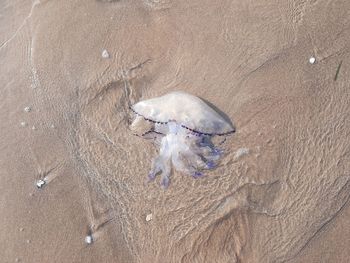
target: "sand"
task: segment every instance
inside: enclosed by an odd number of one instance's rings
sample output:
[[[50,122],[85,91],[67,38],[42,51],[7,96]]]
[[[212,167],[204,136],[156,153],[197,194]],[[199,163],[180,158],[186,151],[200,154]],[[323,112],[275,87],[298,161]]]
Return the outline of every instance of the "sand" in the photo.
[[[1,97],[0,126],[2,133],[0,141],[0,262],[270,262],[349,262],[350,231],[349,224],[350,170],[349,144],[350,126],[349,56],[350,46],[350,5],[348,1],[303,0],[293,1],[149,1],[52,1],[36,0],[32,1],[1,1],[0,6],[0,69]],[[238,131],[226,141],[223,147],[226,153],[218,168],[197,180],[178,173],[172,174],[170,187],[166,190],[159,188],[159,178],[148,185],[145,181],[157,148],[149,142],[133,135],[129,128],[131,113],[127,107],[141,100],[155,97],[177,90],[182,90],[205,99],[230,117]],[[44,180],[40,189],[35,185],[39,180]]]

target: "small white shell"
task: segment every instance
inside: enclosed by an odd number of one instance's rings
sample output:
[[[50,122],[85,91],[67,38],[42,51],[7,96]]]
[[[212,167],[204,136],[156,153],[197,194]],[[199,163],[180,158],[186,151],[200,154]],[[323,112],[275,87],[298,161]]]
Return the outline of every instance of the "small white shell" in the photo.
[[[102,57],[106,59],[110,57],[110,56],[107,50],[105,48],[102,52]]]
[[[309,59],[309,63],[312,64],[314,64],[316,62],[316,58],[314,57],[310,57]]]
[[[28,106],[24,108],[25,113],[26,112],[30,112],[31,111],[31,107]]]
[[[91,235],[87,235],[85,238],[85,243],[87,244],[91,244],[93,241],[93,237]]]
[[[148,214],[147,213],[146,220],[147,222],[151,221],[153,217],[152,213]]]
[[[39,188],[39,189],[43,187],[46,183],[45,180],[41,179],[37,181],[36,184],[37,188]]]

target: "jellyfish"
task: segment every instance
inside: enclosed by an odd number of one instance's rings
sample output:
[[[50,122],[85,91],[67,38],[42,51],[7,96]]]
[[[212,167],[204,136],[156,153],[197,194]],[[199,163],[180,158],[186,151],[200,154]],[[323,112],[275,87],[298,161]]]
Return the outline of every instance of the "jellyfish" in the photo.
[[[129,107],[134,114],[134,119],[130,126],[131,130],[137,135],[147,139],[152,139],[159,147],[159,155],[153,159],[151,170],[148,175],[148,181],[154,180],[157,174],[161,174],[161,186],[166,189],[169,185],[170,179],[170,175],[173,169],[196,178],[202,177],[205,170],[210,170],[216,167],[223,152],[218,146],[214,144],[212,139],[217,136],[225,138],[235,132],[235,128],[231,122],[220,114],[200,98],[181,91],[175,91],[167,94],[163,96],[141,101]]]

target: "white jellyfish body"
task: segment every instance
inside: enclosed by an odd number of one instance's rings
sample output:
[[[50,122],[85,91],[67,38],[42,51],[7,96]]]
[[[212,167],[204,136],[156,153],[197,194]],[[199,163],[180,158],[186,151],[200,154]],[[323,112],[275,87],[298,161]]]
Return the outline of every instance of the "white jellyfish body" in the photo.
[[[235,129],[231,123],[223,118],[222,116],[201,99],[197,97],[184,92],[173,92],[163,96],[147,100],[141,101],[130,107],[136,116],[131,126],[132,131],[133,129],[146,121],[147,130],[140,135],[146,138],[158,138],[160,145],[159,155],[153,161],[151,170],[148,176],[149,180],[153,180],[158,173],[162,174],[161,184],[164,188],[168,188],[172,166],[179,171],[190,175],[196,178],[202,176],[202,170],[209,169],[213,169],[216,165],[222,153],[211,141],[212,137],[217,136],[226,136],[234,133]]]

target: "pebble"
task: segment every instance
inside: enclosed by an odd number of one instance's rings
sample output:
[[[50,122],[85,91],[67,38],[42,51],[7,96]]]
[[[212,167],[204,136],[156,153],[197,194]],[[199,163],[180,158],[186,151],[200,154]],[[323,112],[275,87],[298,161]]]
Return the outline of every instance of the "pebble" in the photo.
[[[23,121],[20,123],[22,127],[24,127],[28,124],[27,123]]]
[[[15,258],[15,262],[20,262],[21,261],[20,258]]]
[[[53,129],[55,129],[55,125],[53,123],[50,127]]]
[[[24,108],[25,113],[26,112],[30,112],[31,111],[31,107],[28,106]]]
[[[29,240],[26,240],[27,245],[28,244],[31,243],[31,240],[27,239]]]
[[[89,235],[85,237],[85,243],[90,244],[93,242],[93,239],[91,235]]]
[[[146,221],[148,222],[152,220],[152,214],[153,213],[149,214],[146,216]]]
[[[24,230],[24,228],[20,228],[19,231],[23,232]]]
[[[37,181],[36,184],[37,188],[39,188],[39,189],[43,187],[46,183],[44,180],[41,179]]]
[[[102,57],[107,59],[107,58],[111,57],[110,56],[107,50],[105,48],[102,52]]]
[[[32,129],[32,130],[36,130],[36,128],[33,124]]]
[[[314,57],[310,57],[309,59],[309,63],[312,64],[314,64],[316,62],[316,58]]]

